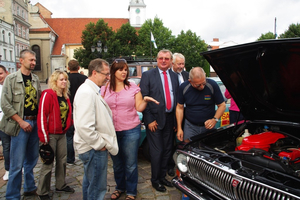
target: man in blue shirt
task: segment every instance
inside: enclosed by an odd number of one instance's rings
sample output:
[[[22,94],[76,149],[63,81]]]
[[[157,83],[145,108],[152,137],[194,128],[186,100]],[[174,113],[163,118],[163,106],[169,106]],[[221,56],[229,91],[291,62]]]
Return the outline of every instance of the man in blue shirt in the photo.
[[[178,100],[176,109],[177,129],[177,138],[181,141],[187,142],[191,141],[191,137],[204,133],[214,128],[216,124],[219,119],[223,114],[226,108],[223,96],[218,85],[215,81],[210,79],[206,79],[206,75],[202,67],[195,67],[190,71],[189,76],[189,80],[184,82],[179,86],[178,95]],[[184,131],[182,130],[182,126],[183,116],[185,116],[185,122]],[[219,108],[215,111],[215,105]]]

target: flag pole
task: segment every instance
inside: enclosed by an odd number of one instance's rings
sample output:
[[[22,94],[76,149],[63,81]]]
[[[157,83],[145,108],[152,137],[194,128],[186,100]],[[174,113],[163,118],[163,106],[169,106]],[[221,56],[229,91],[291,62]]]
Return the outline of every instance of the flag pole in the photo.
[[[151,28],[150,31],[150,56],[151,60],[150,58],[150,64],[152,64],[152,47],[151,34]]]

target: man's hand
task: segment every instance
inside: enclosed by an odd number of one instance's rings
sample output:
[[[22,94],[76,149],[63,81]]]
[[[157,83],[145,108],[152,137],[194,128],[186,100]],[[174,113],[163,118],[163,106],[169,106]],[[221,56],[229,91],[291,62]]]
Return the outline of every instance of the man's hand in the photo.
[[[22,119],[19,123],[20,127],[26,132],[31,132],[32,130],[32,126],[27,122],[23,120]]]
[[[208,119],[210,120],[206,120],[204,124],[206,129],[210,129],[214,128],[216,124],[216,120],[214,119]]]
[[[148,123],[148,127],[151,132],[155,132],[157,128],[158,124],[157,124],[156,120],[154,121],[149,124]]]
[[[183,130],[181,129],[179,130],[177,130],[177,137],[179,141],[183,141]]]

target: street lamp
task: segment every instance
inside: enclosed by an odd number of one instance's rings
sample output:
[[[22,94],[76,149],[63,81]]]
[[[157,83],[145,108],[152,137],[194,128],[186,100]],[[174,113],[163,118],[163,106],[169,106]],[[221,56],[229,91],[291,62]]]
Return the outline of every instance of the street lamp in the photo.
[[[212,46],[208,45],[207,48],[208,51],[211,51],[212,50]]]
[[[93,44],[91,47],[91,52],[94,53],[95,51],[96,49],[98,53],[99,51],[99,56],[98,57],[102,58],[102,53],[101,55],[102,51],[102,43],[100,39],[97,43],[97,47],[96,48]],[[103,49],[105,53],[106,53],[108,49],[106,45],[105,45]]]

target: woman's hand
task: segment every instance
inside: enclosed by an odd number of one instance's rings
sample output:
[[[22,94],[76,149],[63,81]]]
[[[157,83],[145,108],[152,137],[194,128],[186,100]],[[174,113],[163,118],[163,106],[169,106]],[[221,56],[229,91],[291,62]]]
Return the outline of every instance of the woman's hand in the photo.
[[[143,100],[148,103],[149,102],[153,102],[158,105],[160,103],[158,101],[151,97],[147,96],[145,96]]]

